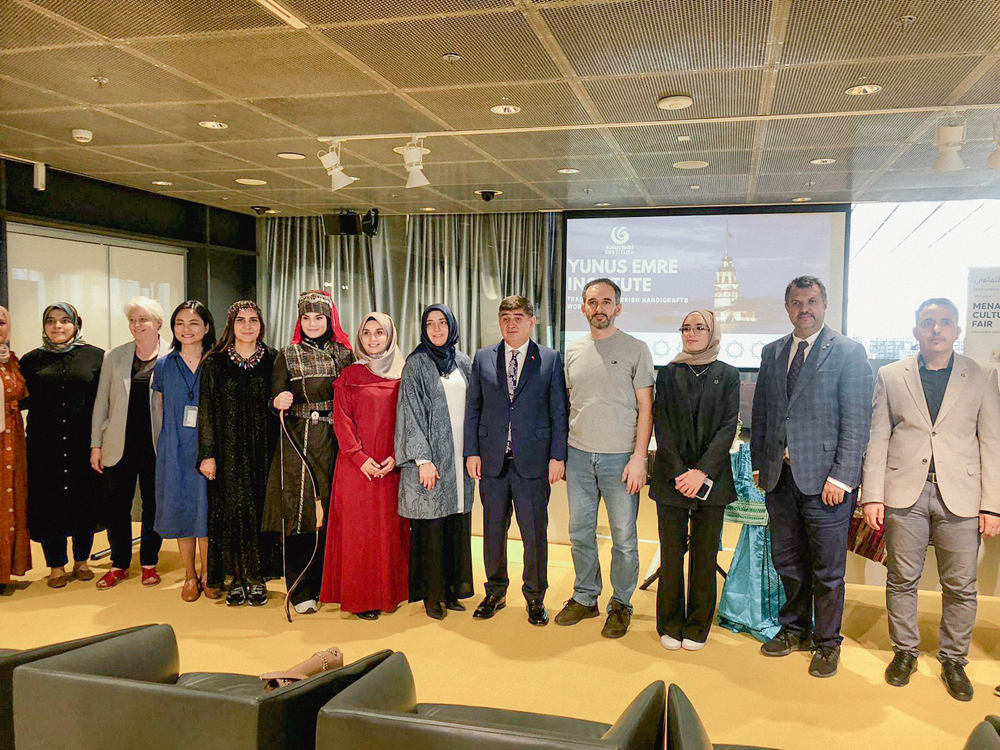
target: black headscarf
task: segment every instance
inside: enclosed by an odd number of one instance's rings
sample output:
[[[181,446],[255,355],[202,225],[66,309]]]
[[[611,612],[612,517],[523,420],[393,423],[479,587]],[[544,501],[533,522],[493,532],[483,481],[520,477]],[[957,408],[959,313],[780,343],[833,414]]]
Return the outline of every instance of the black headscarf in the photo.
[[[446,376],[455,369],[456,346],[459,338],[459,333],[457,321],[453,313],[449,307],[443,304],[433,304],[426,308],[421,317],[420,337],[421,342],[414,351],[423,351],[432,358],[441,376]],[[426,331],[426,325],[429,314],[434,311],[441,312],[445,317],[448,324],[448,338],[443,346],[436,346],[430,340]]]

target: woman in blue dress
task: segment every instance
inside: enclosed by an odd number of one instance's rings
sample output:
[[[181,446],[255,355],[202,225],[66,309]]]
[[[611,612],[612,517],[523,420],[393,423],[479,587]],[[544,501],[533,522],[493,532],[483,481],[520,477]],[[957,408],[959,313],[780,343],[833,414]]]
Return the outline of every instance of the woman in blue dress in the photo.
[[[171,317],[172,351],[155,365],[152,387],[162,400],[163,423],[157,444],[155,530],[165,539],[176,539],[186,575],[180,598],[186,602],[196,601],[204,590],[208,599],[218,597],[206,584],[208,549],[208,506],[207,481],[198,469],[198,410],[203,358],[216,341],[213,317],[201,302],[190,300],[178,305]],[[201,555],[201,574],[196,573],[196,547]]]

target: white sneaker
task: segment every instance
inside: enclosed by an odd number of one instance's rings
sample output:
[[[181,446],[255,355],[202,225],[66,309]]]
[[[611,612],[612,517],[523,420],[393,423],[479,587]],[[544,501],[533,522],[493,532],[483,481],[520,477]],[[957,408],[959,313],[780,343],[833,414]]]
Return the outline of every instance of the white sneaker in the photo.
[[[667,635],[663,635],[660,639],[661,646],[668,650],[679,650],[682,646],[682,642]]]
[[[698,642],[685,638],[681,643],[682,648],[689,651],[697,651],[705,647],[705,642]]]
[[[294,605],[294,610],[300,614],[310,614],[318,612],[320,606],[316,599],[311,599],[299,603],[299,604]]]

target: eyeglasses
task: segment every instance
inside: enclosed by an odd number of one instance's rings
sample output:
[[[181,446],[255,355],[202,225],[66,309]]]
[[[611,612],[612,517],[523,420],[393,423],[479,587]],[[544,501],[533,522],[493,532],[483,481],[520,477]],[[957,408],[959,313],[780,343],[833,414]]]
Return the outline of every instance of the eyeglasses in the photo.
[[[693,326],[684,325],[679,329],[681,333],[685,335],[693,331],[700,333],[704,333],[709,331],[708,327],[704,325],[699,324],[692,327]]]

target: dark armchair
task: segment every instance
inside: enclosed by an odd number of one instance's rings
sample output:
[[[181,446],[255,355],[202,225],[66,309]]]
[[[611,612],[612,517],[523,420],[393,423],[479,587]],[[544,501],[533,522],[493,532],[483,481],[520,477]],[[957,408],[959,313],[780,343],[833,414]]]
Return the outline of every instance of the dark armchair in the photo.
[[[671,683],[667,698],[667,750],[764,750],[760,748],[740,745],[721,745],[712,743],[705,728],[691,703],[680,687]]]
[[[416,702],[414,679],[403,653],[396,653],[334,698],[321,709],[317,725],[317,749],[324,750],[339,748],[364,748],[368,750],[469,750],[494,750],[516,748],[531,748],[545,750],[579,750],[583,748],[616,748],[624,750],[663,750],[664,735],[665,684],[655,681],[641,692],[613,725],[569,718],[490,708]]]
[[[229,750],[309,750],[314,747],[317,712],[322,705],[392,654],[386,650],[339,669],[328,671],[265,694],[263,683],[255,676],[221,673],[180,673],[177,645],[172,627],[160,625],[51,657],[17,669],[14,680],[15,734],[19,750],[133,750],[165,750],[179,747],[222,748]],[[54,695],[59,701],[58,719],[53,717],[50,707]]]

